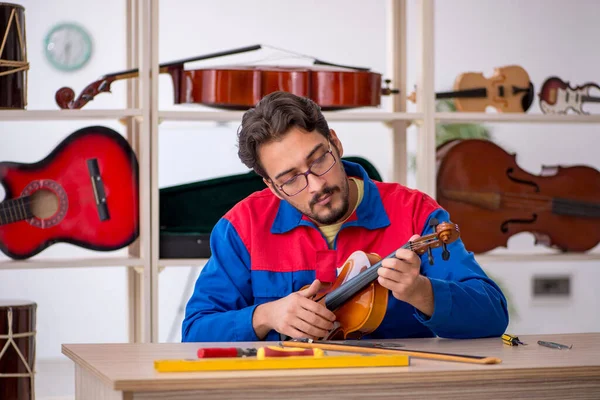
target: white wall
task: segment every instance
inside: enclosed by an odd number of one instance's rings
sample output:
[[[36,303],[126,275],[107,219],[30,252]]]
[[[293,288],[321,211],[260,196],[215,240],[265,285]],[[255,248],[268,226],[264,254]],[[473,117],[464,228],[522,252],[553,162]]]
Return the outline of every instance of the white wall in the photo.
[[[386,74],[386,1],[233,1],[207,2],[172,0],[160,2],[160,62],[258,43],[266,44],[340,63],[366,66]],[[528,71],[537,89],[547,76],[557,75],[576,84],[599,80],[600,55],[593,51],[600,29],[596,21],[600,6],[595,0],[549,1],[444,0],[436,2],[435,89],[448,91],[458,73],[481,70],[488,76],[497,65],[520,64]],[[57,109],[53,95],[60,86],[71,86],[77,93],[90,82],[103,74],[125,69],[125,0],[88,1],[48,1],[15,1],[26,6],[28,48],[30,64],[29,109]],[[38,301],[38,358],[60,357],[60,343],[127,341],[126,276],[124,267],[102,268],[0,271],[0,298],[26,298]],[[599,262],[546,263],[496,263],[483,266],[507,287],[519,317],[512,320],[510,329],[517,334],[551,332],[600,330],[600,318],[594,310],[600,299],[594,288],[600,277]],[[163,122],[160,127],[159,178],[160,187],[246,171],[236,156],[235,135],[238,123],[223,124],[180,122]],[[600,169],[598,124],[488,124],[497,143],[516,154],[519,165],[533,173],[539,173],[541,165],[584,163]],[[67,135],[83,125],[102,124],[125,133],[119,121],[0,122],[0,161],[34,162],[44,157]],[[94,57],[83,70],[68,74],[52,70],[42,54],[43,36],[55,23],[70,19],[83,24],[94,35]],[[391,173],[390,136],[383,124],[363,123],[331,123],[343,140],[347,155],[361,155],[373,162],[387,180]],[[174,322],[179,341],[178,310],[190,268],[168,268],[160,274],[160,340],[167,340]],[[574,293],[570,300],[558,303],[535,301],[531,296],[531,275],[545,272],[567,272],[573,275]],[[85,108],[89,109],[124,107],[124,82],[113,83],[113,94],[101,94]],[[414,1],[410,1],[409,27],[408,86],[411,90],[415,82]],[[60,243],[36,257],[106,256]],[[172,110],[194,107],[173,105],[170,76],[160,76],[160,108]],[[279,52],[261,51],[236,57],[187,65],[194,68],[234,61],[251,62]],[[521,234],[510,240],[509,251],[547,251],[533,246],[531,235]],[[414,150],[416,130],[411,127],[410,147]],[[537,100],[529,113],[540,113]],[[290,60],[307,66],[307,60]],[[415,185],[411,174],[408,185]]]

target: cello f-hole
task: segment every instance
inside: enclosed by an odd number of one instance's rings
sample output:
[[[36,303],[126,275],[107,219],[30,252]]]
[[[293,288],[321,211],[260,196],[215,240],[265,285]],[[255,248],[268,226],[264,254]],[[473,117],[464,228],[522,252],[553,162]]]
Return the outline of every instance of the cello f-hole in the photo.
[[[515,182],[516,182],[532,186],[535,188],[535,192],[540,192],[540,188],[539,187],[535,182],[523,180],[512,176],[510,175],[514,172],[514,168],[510,167],[511,168],[508,168],[506,173],[509,179]]]
[[[504,234],[508,232],[508,225],[511,223],[534,223],[537,219],[537,214],[533,213],[531,219],[511,219],[503,222],[501,226],[501,230]]]

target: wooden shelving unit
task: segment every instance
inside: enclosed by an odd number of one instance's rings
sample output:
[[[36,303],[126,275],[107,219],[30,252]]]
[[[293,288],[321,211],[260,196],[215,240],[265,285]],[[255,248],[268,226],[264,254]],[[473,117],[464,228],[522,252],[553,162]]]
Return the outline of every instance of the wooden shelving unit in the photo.
[[[240,122],[243,112],[211,111],[161,111],[158,107],[158,37],[160,28],[158,24],[158,0],[126,0],[128,54],[126,68],[140,68],[140,79],[127,81],[127,107],[121,110],[0,110],[0,120],[23,121],[43,121],[100,119],[119,120],[126,124],[127,135],[138,156],[140,184],[140,237],[129,249],[129,256],[63,259],[37,257],[32,260],[0,262],[0,269],[69,268],[129,266],[130,340],[140,342],[158,342],[158,286],[159,272],[163,267],[203,266],[206,259],[158,259],[159,221],[158,151],[159,121],[203,121]],[[388,51],[389,69],[386,74],[402,92],[393,98],[391,110],[369,110],[334,112],[324,113],[329,121],[379,122],[388,124],[392,136],[393,172],[391,180],[406,183],[406,128],[411,124],[418,126],[417,145],[417,188],[435,197],[435,124],[439,122],[544,123],[600,123],[600,115],[580,116],[576,115],[510,114],[476,113],[435,113],[434,48],[434,0],[417,0],[417,57],[415,61],[417,70],[417,112],[406,112],[406,0],[388,0]],[[533,261],[600,260],[600,254],[549,255],[545,254],[512,254],[508,255],[478,255],[477,260],[508,261]]]

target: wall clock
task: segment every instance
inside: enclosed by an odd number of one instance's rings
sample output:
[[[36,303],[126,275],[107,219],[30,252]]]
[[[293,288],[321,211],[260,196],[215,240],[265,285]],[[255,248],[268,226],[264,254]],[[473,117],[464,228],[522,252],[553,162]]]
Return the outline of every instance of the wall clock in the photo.
[[[46,57],[52,66],[63,71],[74,71],[83,67],[89,60],[92,54],[92,41],[90,35],[84,28],[79,25],[71,23],[62,23],[53,27],[45,37],[44,50]]]

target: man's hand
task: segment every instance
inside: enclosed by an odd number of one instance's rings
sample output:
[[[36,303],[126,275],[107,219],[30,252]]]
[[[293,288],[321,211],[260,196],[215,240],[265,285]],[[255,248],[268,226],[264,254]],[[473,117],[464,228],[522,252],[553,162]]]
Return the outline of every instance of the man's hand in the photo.
[[[263,339],[271,329],[293,338],[307,338],[318,339],[326,336],[333,326],[336,316],[324,306],[310,299],[320,291],[321,281],[315,280],[308,288],[291,294],[281,299],[258,306],[255,310],[253,317],[253,326],[258,338]]]
[[[392,291],[393,296],[397,299],[408,303],[412,305],[424,314],[428,316],[432,316],[434,309],[434,304],[433,293],[431,283],[428,278],[420,274],[420,267],[421,263],[420,258],[415,252],[407,249],[398,249],[396,253],[396,258],[390,258],[382,261],[382,266],[378,271],[378,282],[384,287]],[[411,241],[421,237],[418,235],[413,235],[410,239]]]

